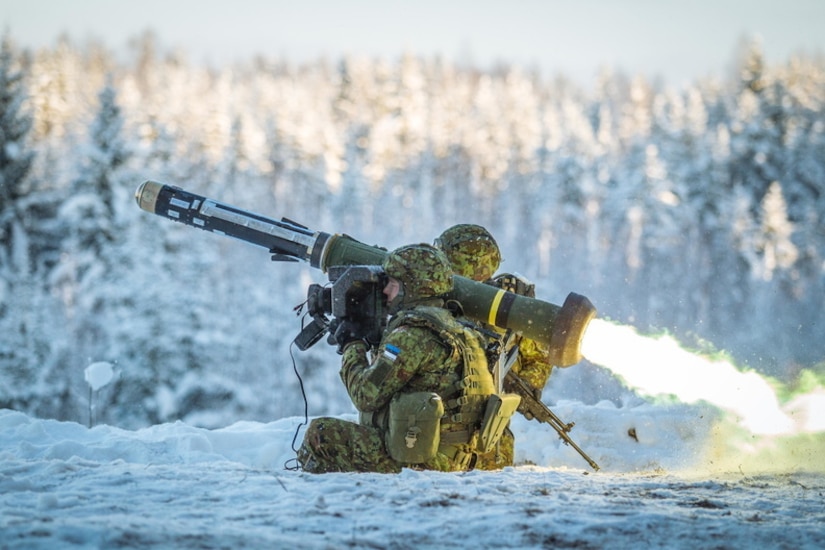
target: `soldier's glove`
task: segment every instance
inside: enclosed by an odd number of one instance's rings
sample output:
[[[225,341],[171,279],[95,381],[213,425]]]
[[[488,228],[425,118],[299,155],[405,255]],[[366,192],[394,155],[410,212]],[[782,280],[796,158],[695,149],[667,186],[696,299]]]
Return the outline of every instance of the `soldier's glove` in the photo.
[[[356,325],[350,321],[346,320],[340,320],[330,336],[330,343],[337,344],[338,348],[337,350],[339,354],[343,354],[344,348],[350,343],[358,341],[363,341],[363,337],[360,335],[360,331]]]

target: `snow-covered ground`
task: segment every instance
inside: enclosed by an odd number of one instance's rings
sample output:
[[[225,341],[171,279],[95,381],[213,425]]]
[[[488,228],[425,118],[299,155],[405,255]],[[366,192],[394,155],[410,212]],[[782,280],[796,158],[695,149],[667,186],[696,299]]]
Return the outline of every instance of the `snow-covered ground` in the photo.
[[[267,422],[240,421],[218,429],[206,429],[179,421],[131,431],[103,424],[92,428],[77,423],[38,419],[16,411],[0,409],[0,548],[441,548],[457,546],[472,548],[825,548],[825,388],[815,385],[780,400],[767,379],[722,361],[687,352],[671,339],[640,336],[629,328],[594,320],[582,347],[589,360],[605,367],[601,381],[589,377],[583,390],[574,386],[582,366],[553,373],[552,409],[564,422],[576,421],[570,436],[601,468],[596,472],[548,426],[516,416],[511,425],[516,437],[516,466],[496,472],[475,471],[458,474],[404,470],[400,475],[354,474],[311,475],[295,469],[293,445],[299,444],[305,419],[293,417]],[[112,380],[112,366],[99,362],[87,367],[83,376],[93,391]],[[610,400],[560,400],[557,395],[608,394],[605,379],[624,389]],[[339,416],[355,421],[352,411]]]
[[[221,429],[202,429],[178,422],[131,431],[103,425],[90,429],[82,424],[37,419],[16,411],[0,410],[0,545],[4,548],[392,548],[629,548],[662,547],[705,548],[825,548],[825,476],[821,472],[822,433],[786,438],[748,434],[707,405],[654,404],[620,407],[604,402],[593,406],[569,401],[553,408],[562,419],[577,421],[571,436],[602,468],[596,473],[546,426],[520,419],[514,421],[519,466],[498,472],[441,473],[406,470],[398,475],[360,474],[311,475],[291,469],[293,434],[304,418],[288,418],[268,423],[240,422]],[[798,456],[805,472],[774,458]]]

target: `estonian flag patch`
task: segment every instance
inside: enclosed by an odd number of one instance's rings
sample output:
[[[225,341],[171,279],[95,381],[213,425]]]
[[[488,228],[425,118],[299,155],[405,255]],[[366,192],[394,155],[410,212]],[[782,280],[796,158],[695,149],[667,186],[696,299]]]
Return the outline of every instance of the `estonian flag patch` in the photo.
[[[400,353],[400,349],[392,344],[385,345],[385,348],[383,354],[384,357],[393,363],[395,361]]]

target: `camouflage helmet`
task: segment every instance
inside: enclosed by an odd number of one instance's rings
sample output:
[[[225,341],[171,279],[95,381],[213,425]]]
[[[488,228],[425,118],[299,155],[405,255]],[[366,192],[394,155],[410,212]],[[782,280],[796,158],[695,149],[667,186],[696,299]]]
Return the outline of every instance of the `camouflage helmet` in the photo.
[[[448,292],[453,289],[452,271],[449,261],[443,252],[428,244],[423,243],[403,246],[390,252],[384,261],[382,267],[387,276],[394,278],[402,283],[405,299],[412,300],[434,297]]]
[[[482,226],[470,224],[459,224],[446,229],[435,241],[435,245],[445,253],[449,260],[455,273],[476,281],[485,281],[491,278],[499,267],[501,260],[499,247],[492,235]]]

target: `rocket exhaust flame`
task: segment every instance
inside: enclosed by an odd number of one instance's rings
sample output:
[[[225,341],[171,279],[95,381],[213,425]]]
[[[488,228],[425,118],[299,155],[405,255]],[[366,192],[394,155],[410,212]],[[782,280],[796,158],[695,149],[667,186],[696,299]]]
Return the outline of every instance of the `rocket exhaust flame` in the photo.
[[[625,381],[627,385],[645,396],[674,396],[684,403],[707,402],[732,415],[740,425],[752,434],[770,436],[825,432],[825,391],[821,388],[796,398],[785,406],[781,406],[775,390],[766,379],[755,372],[742,372],[726,360],[709,358],[686,351],[670,336],[648,337],[638,334],[633,328],[614,324],[601,319],[594,319],[587,329],[582,342],[582,354],[590,361],[606,368]]]

